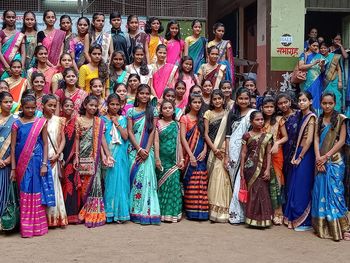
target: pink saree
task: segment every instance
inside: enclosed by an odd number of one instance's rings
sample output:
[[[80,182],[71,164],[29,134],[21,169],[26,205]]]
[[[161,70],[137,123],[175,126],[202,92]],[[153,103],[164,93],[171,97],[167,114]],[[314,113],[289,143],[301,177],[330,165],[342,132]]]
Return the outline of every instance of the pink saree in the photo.
[[[55,29],[48,35],[46,35],[42,43],[47,49],[48,51],[48,59],[54,66],[58,64],[62,46],[64,43],[65,38],[66,34],[65,32],[61,30]]]
[[[157,69],[153,75],[152,82],[153,80],[153,87],[156,93],[158,99],[160,99],[162,96],[164,89],[168,87],[173,88],[173,85],[172,85],[174,77],[178,67],[172,64],[168,63],[165,63],[161,68]]]

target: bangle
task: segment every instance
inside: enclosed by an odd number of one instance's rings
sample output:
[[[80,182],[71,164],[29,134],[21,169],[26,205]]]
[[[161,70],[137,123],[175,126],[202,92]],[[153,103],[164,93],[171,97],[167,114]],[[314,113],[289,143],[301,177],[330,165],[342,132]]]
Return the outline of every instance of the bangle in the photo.
[[[47,166],[47,162],[42,162],[42,166]]]
[[[184,157],[183,159],[182,157],[181,161],[185,161]]]
[[[16,170],[16,168],[12,168],[11,170]]]
[[[303,159],[303,155],[302,157],[300,154],[298,158]]]
[[[137,152],[138,153],[144,148],[140,147]]]

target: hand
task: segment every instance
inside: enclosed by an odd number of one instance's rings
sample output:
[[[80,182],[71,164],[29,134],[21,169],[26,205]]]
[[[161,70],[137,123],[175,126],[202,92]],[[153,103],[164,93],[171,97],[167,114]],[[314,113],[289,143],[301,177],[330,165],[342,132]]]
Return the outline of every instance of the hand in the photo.
[[[103,164],[107,167],[113,167],[115,162],[115,161],[112,156],[108,156],[105,158],[103,158]]]
[[[320,59],[315,60],[312,64],[312,65],[316,65],[320,63]]]
[[[47,165],[43,165],[40,170],[40,174],[42,177],[45,176],[48,171]]]
[[[206,155],[206,150],[204,150],[198,155],[197,160],[198,161],[203,161],[205,159]]]
[[[163,169],[160,159],[157,159],[156,162],[156,168],[160,171],[164,170]]]
[[[54,155],[49,158],[49,160],[52,168],[53,166],[54,168],[54,166],[57,161],[59,157],[59,155],[58,154],[54,154]]]
[[[222,160],[224,158],[224,154],[221,150],[217,149],[214,151],[214,154],[216,157],[217,158],[220,160]]]
[[[300,164],[301,160],[301,158],[295,159],[297,160],[293,159],[291,162],[292,164],[297,166],[298,165]]]
[[[266,171],[265,169],[264,176],[263,174],[262,179],[266,181],[270,180],[270,171],[268,168]]]
[[[197,162],[196,158],[193,156],[191,157],[190,158],[190,162],[191,166],[197,167],[196,166],[198,165]]]
[[[224,168],[227,170],[229,170],[229,158],[226,154],[224,157]]]
[[[4,160],[0,160],[0,168],[3,168],[7,165]]]
[[[340,81],[338,81],[338,90],[342,90],[342,82]]]
[[[317,158],[316,159],[316,166],[320,166],[324,164],[324,162],[325,164],[327,160],[327,156],[325,155],[322,156]]]
[[[148,151],[142,148],[141,149],[138,153],[139,156],[144,160],[146,160],[147,159],[149,154]]]
[[[322,165],[316,166],[318,172],[326,172],[325,166],[323,163]]]
[[[273,145],[270,152],[272,154],[277,154],[277,153],[279,149],[279,145],[277,144],[273,144]]]
[[[184,169],[184,160],[180,160],[177,165],[180,170]]]
[[[79,166],[79,159],[77,156],[73,161],[73,169],[78,170]]]
[[[10,180],[14,182],[15,180],[16,182],[16,170],[13,170],[12,168],[10,175]]]

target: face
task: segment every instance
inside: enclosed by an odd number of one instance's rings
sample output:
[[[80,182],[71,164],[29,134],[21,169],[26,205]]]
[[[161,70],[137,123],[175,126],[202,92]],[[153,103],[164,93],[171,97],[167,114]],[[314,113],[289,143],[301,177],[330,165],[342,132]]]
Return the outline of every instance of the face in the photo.
[[[56,21],[56,17],[54,13],[50,11],[46,14],[46,15],[44,19],[46,25],[49,26],[54,26],[54,25]]]
[[[122,22],[121,18],[112,18],[110,22],[113,28],[119,29],[121,26]]]
[[[323,98],[321,102],[321,106],[323,110],[324,113],[329,114],[333,112],[334,111],[335,103],[335,102],[332,96],[327,96],[323,97]]]
[[[189,73],[192,69],[193,68],[193,64],[192,60],[185,60],[182,64],[182,68],[185,73]]]
[[[179,30],[179,26],[176,24],[172,24],[169,29],[170,31],[171,36],[174,37],[178,34]]]
[[[202,91],[200,87],[195,87],[192,91],[192,93],[194,93],[198,94],[202,96],[202,94],[203,96]]]
[[[77,80],[78,80],[76,75],[73,71],[69,70],[66,75],[64,79],[68,87],[69,86],[75,86],[77,82]]]
[[[128,82],[128,86],[129,86],[132,91],[133,89],[133,91],[137,89],[137,88],[140,84],[140,81],[135,77],[131,77],[133,78],[130,78]]]
[[[209,58],[210,62],[215,63],[216,63],[219,57],[219,50],[215,48],[214,49],[213,48],[209,54]]]
[[[160,27],[160,22],[158,20],[154,20],[151,24],[151,27],[152,31],[158,32],[158,31]]]
[[[6,112],[10,112],[12,107],[13,101],[12,97],[8,96],[5,96],[1,103],[1,110]]]
[[[226,98],[231,97],[232,92],[231,85],[228,83],[226,83],[222,85],[221,90]]]
[[[212,103],[215,108],[219,109],[223,107],[224,100],[223,99],[220,95],[214,95],[212,98]]]
[[[319,46],[318,42],[315,42],[311,44],[309,48],[310,48],[310,49],[313,53],[317,53],[319,50]]]
[[[44,104],[43,109],[43,111],[50,116],[54,114],[56,110],[57,104],[57,100],[55,99],[50,99]]]
[[[242,109],[245,109],[249,107],[250,105],[250,98],[248,94],[247,93],[243,93],[239,95],[236,100],[237,105]]]
[[[168,100],[169,101],[174,102],[175,100],[175,92],[171,91],[168,91],[170,92],[166,92],[168,93],[164,95],[164,99]]]
[[[137,18],[135,17],[133,17],[128,23],[128,27],[130,31],[134,31],[134,32],[138,30],[139,26],[139,22]]]
[[[312,100],[309,100],[304,94],[302,95],[298,98],[298,103],[300,110],[305,110],[309,109],[312,104]]]
[[[309,32],[309,37],[312,38],[317,38],[318,32],[316,31],[318,30],[314,28],[310,30],[312,31]]]
[[[320,54],[324,55],[328,54],[328,49],[325,45],[321,45],[320,50]]]
[[[40,77],[36,77],[33,81],[33,83],[32,87],[34,91],[39,92],[43,91],[45,84],[45,79],[39,76]]]
[[[25,16],[24,21],[24,22],[27,28],[29,29],[33,28],[36,22],[35,17],[34,18],[33,14],[29,13]]]
[[[200,35],[202,28],[201,24],[198,22],[196,22],[193,27],[192,29],[194,34],[196,35]]]
[[[22,72],[22,68],[21,63],[17,62],[13,62],[11,68],[10,67],[11,73],[12,75],[16,76],[20,76]]]
[[[93,49],[90,55],[91,56],[91,60],[95,63],[99,63],[101,61],[102,57],[102,53],[100,49]]]
[[[246,88],[253,94],[254,94],[256,90],[256,86],[254,82],[250,80],[246,81],[246,82],[244,86]]]
[[[141,64],[144,58],[144,51],[141,49],[137,49],[134,55],[135,62],[138,62],[136,63]]]
[[[272,116],[274,113],[275,112],[274,103],[270,102],[269,102],[264,105],[263,106],[263,110],[264,114],[266,114],[268,116]]]
[[[117,99],[113,99],[109,102],[108,106],[108,110],[111,115],[117,115],[120,109],[121,109],[121,105],[119,101]]]
[[[213,89],[213,87],[210,81],[205,81],[202,87],[202,91],[204,95],[210,95],[212,93]]]
[[[95,80],[92,84],[91,88],[92,92],[92,94],[98,97],[102,96],[103,88],[104,88],[102,82],[99,80]]]
[[[156,56],[157,54],[157,60],[161,62],[164,62],[166,59],[167,53],[165,48],[161,48],[157,51]]]
[[[34,101],[29,101],[22,105],[22,108],[24,116],[25,116],[29,118],[33,117],[35,113],[36,109],[36,102]]]
[[[86,112],[91,115],[94,116],[96,113],[98,109],[98,101],[94,100],[90,100],[85,106]]]
[[[118,53],[117,52],[115,56],[114,56],[112,60],[114,67],[118,69],[122,68],[125,63],[124,59],[122,55]]]
[[[5,21],[6,25],[11,26],[9,27],[13,27],[15,24],[16,20],[16,16],[14,12],[12,11],[8,11],[5,16]]]
[[[150,91],[146,88],[144,88],[140,90],[138,94],[137,98],[140,103],[145,104],[149,102],[150,100]]]
[[[178,84],[175,88],[176,95],[180,97],[183,97],[186,92],[186,87],[181,83],[182,84]]]
[[[333,43],[336,45],[341,44],[342,40],[341,36],[339,35],[338,35],[333,39]]]
[[[161,112],[163,116],[167,118],[171,118],[173,116],[174,112],[174,108],[172,104],[168,102],[167,102],[162,105],[162,107]]]
[[[263,128],[264,123],[264,119],[262,114],[261,113],[257,113],[252,121],[252,126],[255,128],[259,129]]]
[[[225,31],[224,27],[221,26],[217,28],[214,33],[215,33],[215,36],[220,39],[222,39],[224,35]]]
[[[73,114],[74,110],[74,105],[72,101],[66,101],[64,105],[63,106],[63,111],[65,115],[70,116]]]
[[[257,105],[256,102],[257,102],[255,97],[251,97],[251,102],[250,100],[251,104],[251,108],[256,109]]]
[[[64,55],[60,61],[60,63],[63,68],[69,68],[73,66],[73,62],[71,56],[67,54],[65,55]]]
[[[116,94],[118,94],[121,100],[124,101],[126,100],[127,90],[125,86],[123,85],[119,85],[117,89],[116,90]]]
[[[279,109],[280,110],[284,113],[285,113],[290,109],[291,105],[291,101],[284,97],[280,98],[277,102],[277,106]]]
[[[191,109],[196,112],[198,112],[201,108],[202,104],[202,100],[201,99],[196,97],[197,98],[193,98],[190,105],[191,105]]]
[[[88,30],[89,26],[86,20],[85,19],[81,19],[78,24],[77,27],[78,33],[83,34],[89,33],[88,32]]]
[[[46,49],[44,48],[42,49],[40,49],[37,54],[36,57],[39,62],[46,63],[48,58],[48,53]]]
[[[104,16],[100,15],[99,15],[94,18],[96,19],[92,21],[94,22],[92,22],[94,26],[97,31],[102,31],[103,27],[104,27],[104,23],[105,21]]]
[[[68,18],[64,18],[60,23],[60,26],[62,30],[67,32],[71,31],[72,27],[72,23],[71,22]]]
[[[2,80],[0,83],[0,92],[6,91],[9,92],[9,87],[10,86],[6,85],[6,82],[5,84]]]

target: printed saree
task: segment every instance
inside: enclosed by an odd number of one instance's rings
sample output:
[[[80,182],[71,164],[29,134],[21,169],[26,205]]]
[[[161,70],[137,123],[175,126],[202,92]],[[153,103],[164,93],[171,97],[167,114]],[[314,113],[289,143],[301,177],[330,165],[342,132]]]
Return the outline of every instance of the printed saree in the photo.
[[[198,71],[202,64],[204,64],[206,60],[206,54],[205,50],[206,50],[207,39],[204,37],[200,37],[196,39],[192,36],[188,36],[190,37],[187,37],[185,41],[186,41],[189,47],[188,51],[188,55],[192,58],[194,63],[193,68],[195,75]]]

